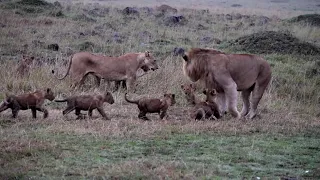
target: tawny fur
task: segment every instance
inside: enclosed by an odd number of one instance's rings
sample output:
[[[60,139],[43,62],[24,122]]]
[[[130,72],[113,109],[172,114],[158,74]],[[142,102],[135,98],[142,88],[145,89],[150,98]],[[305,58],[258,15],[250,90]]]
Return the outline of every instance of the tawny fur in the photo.
[[[7,95],[6,99],[4,100],[0,106],[0,112],[4,111],[9,108],[13,110],[12,111],[13,118],[16,118],[18,114],[19,110],[24,110],[31,109],[33,118],[36,118],[36,111],[39,111],[44,113],[44,118],[48,118],[48,110],[43,107],[42,106],[46,98],[47,99],[51,101],[55,98],[53,91],[49,88],[45,90],[38,90],[32,93],[28,93],[17,95]]]
[[[138,116],[140,119],[149,120],[146,116],[147,113],[158,113],[160,117],[160,119],[163,119],[166,115],[166,113],[169,107],[175,104],[175,94],[164,94],[164,96],[162,99],[154,98],[142,98],[138,100],[130,100],[127,98],[127,94],[126,92],[124,97],[126,101],[130,103],[137,104],[139,110],[139,114]]]
[[[187,54],[183,56],[184,62],[183,68],[184,74],[190,78],[193,82],[200,81],[205,84],[206,88],[213,89],[217,89],[218,93],[217,101],[221,108],[221,112],[225,113],[227,107],[232,116],[238,119],[244,116],[246,116],[251,119],[256,116],[257,107],[260,100],[271,79],[271,69],[269,63],[264,59],[256,55],[242,54],[228,54],[212,49],[208,49],[192,48]],[[237,107],[237,102],[238,92],[236,91],[242,91],[243,107],[241,113],[238,112]],[[250,104],[250,95],[252,96]]]
[[[134,84],[136,80],[137,76],[137,71],[139,68],[143,68],[146,70],[154,70],[158,69],[156,62],[152,54],[148,52],[142,53],[130,53],[117,57],[110,57],[92,54],[88,52],[80,52],[73,55],[70,59],[68,69],[66,73],[63,77],[58,79],[63,80],[69,73],[74,82],[73,86],[82,85],[86,77],[90,74],[95,75],[97,84],[98,86],[102,77],[107,81],[117,81],[126,80],[126,84],[129,91],[134,90]],[[54,71],[51,72],[54,73]]]
[[[211,90],[207,89],[202,92],[206,95],[206,101],[196,103],[191,113],[191,118],[196,120],[207,119],[219,119],[222,117],[218,106],[216,102],[216,99],[217,93],[215,89]]]
[[[28,57],[30,56],[23,55],[22,59],[21,60],[18,64],[16,70],[16,71],[20,77],[28,76],[30,73],[31,66],[35,58],[32,56]]]
[[[67,102],[67,108],[63,111],[63,115],[65,115],[75,110],[75,114],[77,115],[77,118],[81,118],[81,110],[86,111],[88,111],[89,116],[92,117],[92,113],[94,109],[98,109],[96,110],[107,120],[109,120],[103,108],[103,103],[106,102],[110,104],[114,104],[114,99],[111,93],[107,92],[103,95],[84,95],[72,96],[62,100],[54,100],[57,102]]]
[[[196,88],[194,84],[185,83],[187,84],[183,84],[182,83],[181,88],[183,91],[185,95],[185,97],[189,105],[194,105],[198,103],[199,102],[200,102],[195,96],[195,94]]]

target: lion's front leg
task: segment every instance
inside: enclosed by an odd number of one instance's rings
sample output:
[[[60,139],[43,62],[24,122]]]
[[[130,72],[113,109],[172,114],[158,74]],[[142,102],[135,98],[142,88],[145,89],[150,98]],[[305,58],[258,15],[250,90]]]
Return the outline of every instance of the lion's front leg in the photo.
[[[128,92],[135,92],[135,84],[136,78],[134,75],[133,77],[129,77],[126,81],[127,89]]]
[[[227,109],[226,94],[223,92],[219,93],[217,95],[217,103],[219,107],[219,110],[222,115],[225,114],[226,114]]]
[[[233,83],[225,87],[224,86],[224,91],[227,99],[227,103],[228,109],[231,115],[237,119],[240,119],[240,114],[237,109],[237,99],[238,97],[237,86],[235,82],[233,82]]]

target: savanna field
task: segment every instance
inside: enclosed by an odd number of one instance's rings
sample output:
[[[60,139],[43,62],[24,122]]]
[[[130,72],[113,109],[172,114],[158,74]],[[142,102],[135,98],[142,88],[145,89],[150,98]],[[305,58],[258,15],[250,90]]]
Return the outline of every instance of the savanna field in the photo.
[[[115,100],[115,104],[104,103],[104,109],[111,121],[105,121],[97,111],[93,111],[93,117],[77,120],[74,112],[63,117],[62,112],[66,104],[45,100],[45,106],[49,111],[49,117],[43,120],[42,113],[38,111],[38,118],[32,119],[31,110],[21,111],[16,119],[12,118],[11,109],[0,113],[0,179],[292,179],[320,179],[320,2],[312,1],[308,7],[305,1],[294,5],[285,0],[259,1],[274,7],[287,7],[280,11],[273,9],[261,10],[242,1],[238,4],[227,1],[222,9],[212,5],[213,1],[206,6],[205,1],[199,1],[199,6],[185,4],[179,5],[165,1],[151,1],[147,3],[141,0],[132,1],[83,1],[1,0],[0,5],[0,95],[1,102],[8,94],[20,94],[50,87],[58,99],[77,94],[93,94],[111,91]],[[192,82],[183,74],[182,66],[183,60],[179,54],[179,50],[183,49],[187,51],[192,47],[213,48],[229,53],[247,53],[260,55],[270,63],[272,70],[272,80],[258,106],[259,116],[252,120],[235,120],[229,113],[217,120],[194,121],[190,116],[190,108],[181,89],[181,84]],[[144,52],[147,50],[152,52],[160,68],[137,79],[135,92],[129,93],[131,99],[142,97],[162,97],[164,93],[174,93],[176,97],[176,104],[168,109],[168,117],[160,121],[158,114],[148,114],[150,121],[139,120],[137,106],[124,101],[125,90],[114,91],[114,84],[102,81],[100,87],[96,88],[94,78],[89,76],[82,88],[70,89],[71,79],[59,80],[50,72],[54,69],[60,77],[65,74],[71,54],[84,51],[109,56],[118,56],[131,52]],[[22,77],[17,75],[17,66],[23,55],[35,57],[28,74]],[[204,99],[201,83],[197,83],[197,97]],[[238,110],[241,110],[242,100],[238,99]],[[165,6],[159,7],[163,4],[171,5],[171,8]]]

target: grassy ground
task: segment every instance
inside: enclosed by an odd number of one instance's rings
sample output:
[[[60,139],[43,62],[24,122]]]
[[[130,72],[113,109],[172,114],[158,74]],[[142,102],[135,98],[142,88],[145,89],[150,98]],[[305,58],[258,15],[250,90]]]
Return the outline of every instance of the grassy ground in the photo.
[[[0,179],[140,179],[144,178],[153,179],[275,179],[283,178],[314,179],[320,178],[320,134],[319,107],[320,97],[319,56],[283,54],[262,54],[272,66],[273,79],[258,108],[261,117],[251,121],[235,121],[228,115],[217,121],[204,121],[196,122],[190,119],[189,110],[180,88],[180,84],[190,81],[182,74],[182,59],[171,55],[174,47],[214,47],[232,53],[226,42],[255,32],[268,31],[286,31],[304,41],[320,45],[320,27],[289,22],[282,17],[292,17],[293,12],[277,17],[277,11],[269,11],[266,15],[270,18],[266,24],[263,16],[252,16],[253,11],[236,10],[242,14],[250,14],[249,18],[238,18],[235,12],[224,10],[217,11],[213,9],[206,11],[187,9],[180,9],[178,13],[187,19],[187,23],[169,26],[166,21],[171,14],[160,15],[155,12],[151,15],[140,12],[139,16],[124,16],[121,12],[121,8],[92,4],[82,4],[62,3],[62,8],[50,6],[38,7],[9,3],[3,0],[0,4],[2,15],[0,19],[0,65],[0,100],[6,92],[15,93],[29,92],[39,88],[51,87],[59,97],[74,94],[100,92],[112,89],[104,83],[100,88],[93,88],[92,79],[87,81],[84,89],[74,91],[69,88],[70,79],[59,81],[52,76],[51,70],[55,69],[60,73],[64,73],[67,60],[72,53],[82,51],[118,56],[124,53],[151,50],[159,61],[159,69],[138,79],[136,93],[129,94],[133,99],[141,96],[160,97],[166,92],[176,93],[178,103],[169,109],[166,120],[161,121],[157,115],[148,115],[152,121],[142,121],[137,118],[138,112],[136,106],[123,102],[124,91],[114,92],[115,104],[103,107],[112,121],[104,121],[95,111],[92,119],[75,120],[76,116],[72,113],[63,118],[61,111],[66,105],[52,102],[45,103],[49,111],[49,118],[44,120],[39,113],[37,120],[31,119],[31,112],[22,110],[17,119],[12,119],[10,110],[0,114]],[[23,54],[35,55],[38,62],[32,66],[29,77],[20,78],[14,75],[17,62]],[[58,43],[60,47],[59,51],[52,51],[47,48],[50,43]],[[211,37],[219,39],[223,43],[217,44]],[[230,15],[234,18],[222,16],[221,13]],[[199,90],[198,95],[203,98]]]

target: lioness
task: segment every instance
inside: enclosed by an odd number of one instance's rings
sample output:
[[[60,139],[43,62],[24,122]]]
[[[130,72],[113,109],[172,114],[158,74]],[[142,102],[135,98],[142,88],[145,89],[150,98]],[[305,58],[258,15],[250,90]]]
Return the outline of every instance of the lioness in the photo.
[[[205,119],[219,119],[222,117],[219,111],[219,108],[217,104],[216,103],[216,99],[217,93],[215,89],[209,90],[210,89],[206,89],[202,92],[206,95],[206,101],[204,102],[197,102],[194,107],[191,114],[191,118],[196,120]]]
[[[74,85],[82,85],[87,75],[91,74],[96,77],[97,82],[100,82],[100,79],[103,78],[108,81],[117,81],[126,80],[126,84],[129,91],[133,89],[137,76],[136,74],[138,69],[143,67],[149,70],[149,69],[154,70],[158,69],[156,62],[152,54],[148,52],[142,53],[130,53],[117,57],[111,57],[96,55],[86,52],[80,52],[73,55],[70,60],[68,69],[66,73],[63,77],[58,79],[63,80],[70,72],[70,75],[73,79],[75,81]],[[54,71],[51,72],[54,73]]]
[[[228,54],[212,49],[193,48],[183,56],[184,62],[183,66],[184,74],[190,78],[194,82],[199,80],[203,82],[207,88],[213,88],[218,90],[218,103],[220,103],[221,111],[224,113],[227,107],[232,116],[238,119],[245,116],[251,119],[256,116],[258,104],[263,94],[271,79],[271,69],[269,63],[262,58],[255,55],[243,54]],[[240,115],[237,109],[237,100],[238,92],[236,91],[242,91],[243,107]],[[251,104],[250,103],[250,94],[252,95]]]
[[[24,110],[31,109],[33,118],[36,118],[36,111],[40,111],[44,113],[44,118],[48,118],[48,110],[42,107],[43,104],[45,99],[47,99],[51,101],[55,98],[53,91],[49,88],[45,89],[47,90],[38,90],[32,93],[28,93],[17,95],[7,95],[6,99],[3,102],[0,106],[0,112],[4,111],[9,108],[13,110],[12,111],[13,118],[16,118],[18,114],[19,110]]]
[[[80,119],[81,117],[81,110],[88,111],[89,116],[92,117],[92,113],[94,109],[97,109],[100,114],[107,120],[109,120],[109,119],[103,109],[103,103],[105,102],[109,102],[107,103],[112,104],[114,103],[114,99],[111,93],[107,92],[103,95],[84,95],[72,96],[62,100],[55,100],[55,102],[67,102],[67,108],[63,111],[63,115],[65,115],[69,113],[74,110],[75,110],[75,114],[79,117],[76,118]]]
[[[140,112],[138,116],[140,119],[149,120],[146,116],[147,113],[157,113],[160,115],[160,119],[162,119],[165,117],[168,107],[174,105],[175,103],[175,94],[164,94],[164,98],[163,99],[151,98],[142,98],[138,100],[130,100],[127,98],[127,94],[126,92],[124,97],[126,101],[130,103],[137,104]]]

